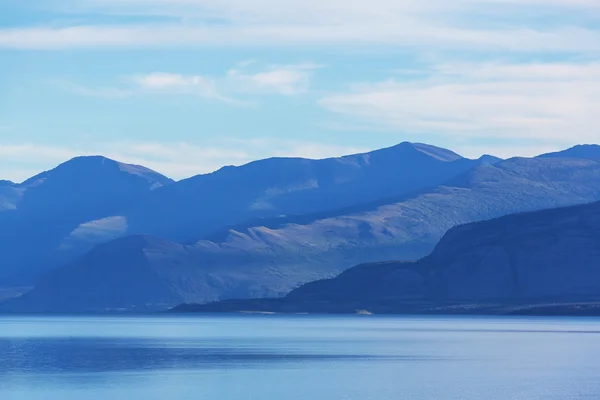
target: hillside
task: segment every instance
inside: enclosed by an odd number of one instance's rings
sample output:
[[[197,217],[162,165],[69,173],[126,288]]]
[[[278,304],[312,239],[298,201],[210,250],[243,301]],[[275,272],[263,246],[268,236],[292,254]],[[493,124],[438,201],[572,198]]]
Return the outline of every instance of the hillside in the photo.
[[[416,262],[392,262],[362,265],[346,271],[334,279],[313,282],[296,289],[284,298],[240,301],[228,301],[205,305],[183,305],[174,310],[182,312],[219,311],[254,311],[352,313],[358,310],[368,310],[375,313],[468,313],[600,315],[600,202],[594,204],[512,215],[488,221],[464,225],[451,229],[444,237],[431,255]]]
[[[539,156],[541,158],[572,158],[587,159],[599,161],[600,159],[600,146],[593,144],[586,144],[584,145],[578,145],[568,149],[562,151],[544,154]]]
[[[200,175],[179,182],[144,198],[141,202],[119,214],[123,222],[123,229],[118,235],[149,234],[184,243],[192,243],[228,226],[240,224],[253,219],[307,214],[335,210],[364,203],[432,188],[480,164],[480,161],[466,159],[451,151],[428,145],[404,142],[396,146],[367,153],[319,160],[295,158],[274,158],[256,161],[239,167],[225,167],[213,173]],[[101,229],[97,236],[97,244],[115,237],[105,237]]]
[[[93,220],[110,216],[130,206],[155,189],[172,184],[171,180],[151,170],[138,166],[124,164],[102,157],[79,157],[62,164],[56,168],[33,177],[20,184],[7,183],[0,186],[0,286],[7,286],[11,284],[29,284],[50,266],[60,262],[54,259],[63,239],[81,224]]]
[[[322,212],[419,191],[432,187],[481,163],[477,160],[468,160],[451,151],[423,144],[403,143],[396,146],[363,154],[320,160],[277,158],[257,161],[240,167],[227,167],[210,174],[199,175],[176,183],[144,167],[123,164],[101,157],[79,157],[17,185],[9,183],[0,186],[0,246],[4,268],[0,269],[0,286],[30,285],[44,273],[72,261],[97,245],[128,235],[147,234],[182,243],[190,244],[215,232],[257,218],[275,218],[307,212]],[[33,245],[37,252],[28,251]]]
[[[91,253],[50,275],[27,296],[11,305],[12,309],[43,310],[61,310],[66,303],[76,310],[97,311],[116,308],[133,309],[162,309],[167,304],[149,289],[152,284],[136,271],[171,271],[176,278],[171,277],[164,281],[173,297],[188,302],[204,302],[222,299],[250,297],[279,297],[305,282],[334,276],[350,266],[361,263],[394,259],[416,260],[428,254],[447,230],[461,224],[493,218],[513,213],[585,203],[600,200],[600,162],[577,159],[517,158],[493,164],[480,165],[436,188],[424,193],[328,213],[264,220],[262,224],[242,225],[190,245],[181,245],[162,239],[159,246],[152,241],[132,239],[104,244],[102,254]],[[99,299],[96,294],[107,290],[128,298],[127,304],[112,301],[109,296]],[[114,270],[135,280],[135,285],[123,285],[119,274],[103,273],[105,269]],[[88,278],[91,268],[95,268],[93,280]],[[134,253],[144,255],[131,262]]]

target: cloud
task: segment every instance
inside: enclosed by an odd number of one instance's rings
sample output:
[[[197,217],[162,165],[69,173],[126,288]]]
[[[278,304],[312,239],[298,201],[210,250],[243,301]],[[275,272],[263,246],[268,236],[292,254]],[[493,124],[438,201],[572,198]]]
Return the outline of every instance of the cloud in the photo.
[[[76,1],[72,0],[64,6],[64,13],[77,12],[79,18],[89,12],[90,18],[79,25],[52,24],[0,29],[0,47],[26,49],[51,49],[105,47],[121,47],[132,48],[145,47],[202,46],[259,47],[312,46],[326,47],[339,46],[372,46],[455,49],[476,49],[488,51],[553,52],[600,51],[600,32],[585,22],[600,9],[596,0],[456,0],[373,0],[368,2],[361,0],[290,0],[286,1],[266,0],[249,1],[245,0],[100,0]],[[152,22],[129,24],[98,24],[94,16],[103,13],[142,16],[155,15],[169,17],[168,22]],[[559,16],[559,22],[548,27],[543,15]],[[569,13],[570,18],[560,19],[563,13]],[[174,17],[182,22],[171,22]]]
[[[204,78],[200,76],[195,76],[187,77],[179,74],[159,73],[155,73],[138,77],[136,80],[139,85],[147,88],[154,89],[174,88],[192,86],[199,86],[205,91],[212,89],[213,85]]]
[[[455,140],[521,140],[526,139],[557,143],[577,141],[582,142],[592,142],[600,140],[600,134],[593,128],[600,125],[600,115],[597,111],[600,106],[600,63],[528,63],[518,64],[496,63],[460,63],[435,65],[424,71],[425,77],[404,76],[400,79],[396,77],[380,82],[356,84],[347,92],[328,95],[320,100],[321,106],[335,113],[380,127],[416,134],[427,134]]]
[[[231,89],[240,92],[245,92],[268,93],[272,92],[284,95],[292,95],[307,92],[309,87],[313,70],[320,68],[319,65],[308,63],[294,65],[278,65],[270,66],[267,70],[262,72],[248,73],[243,70],[237,69],[232,69],[228,71],[226,80]],[[245,66],[252,65],[246,63]]]
[[[309,23],[356,20],[393,18],[408,14],[428,14],[437,12],[452,13],[463,13],[469,10],[486,11],[490,12],[498,10],[493,6],[511,6],[513,10],[520,10],[527,7],[543,4],[548,8],[536,10],[538,14],[546,12],[554,8],[580,10],[600,10],[597,0],[457,0],[450,2],[443,0],[372,0],[368,2],[360,0],[288,0],[284,2],[276,0],[255,0],[251,2],[244,0],[221,0],[217,2],[210,0],[81,0],[71,2],[79,5],[81,9],[109,12],[174,16],[189,16],[249,23],[271,23],[279,21]]]
[[[60,80],[53,83],[63,89],[76,94],[87,96],[107,98],[120,98],[143,94],[166,94],[193,95],[207,99],[211,99],[242,106],[251,104],[248,100],[233,97],[262,94],[263,95],[274,94],[290,96],[308,92],[314,69],[322,68],[317,64],[307,63],[284,65],[269,65],[265,67],[251,69],[257,62],[242,62],[235,68],[229,70],[222,76],[187,75],[167,72],[155,72],[143,74],[139,74],[124,78],[125,86],[119,87],[90,87],[76,83]]]
[[[433,63],[423,70],[408,67],[390,75],[389,79],[358,83],[322,98],[319,105],[333,113],[335,120],[327,123],[363,131],[400,131],[414,138],[475,152],[495,149],[480,144],[489,138],[504,155],[514,151],[497,143],[513,140],[515,153],[530,154],[539,146],[551,148],[576,141],[591,142],[600,140],[593,130],[600,122],[594,110],[598,108],[598,63],[543,61],[548,60],[596,60],[600,52],[600,28],[595,22],[600,15],[600,1],[595,0],[292,0],[49,0],[44,4],[56,14],[38,25],[0,27],[0,48],[50,50],[64,49],[163,48],[238,50],[245,48],[253,49],[351,51],[355,60],[361,49],[379,49],[384,54],[410,54]],[[185,74],[179,71],[147,70],[125,77],[111,88],[73,84],[68,90],[87,96],[118,98],[143,95],[184,95],[248,106],[256,95],[294,96],[309,91],[317,64],[260,65],[250,59],[216,76],[201,71]],[[190,157],[191,168],[166,160],[154,160],[156,166],[165,166],[181,176],[198,167]],[[467,61],[449,62],[430,59],[449,55]],[[373,73],[382,58],[373,58],[372,69],[360,67],[362,72]],[[127,157],[144,161],[150,157],[126,153]],[[484,57],[489,60],[505,57],[499,62],[473,62]],[[282,153],[291,154],[294,148],[289,147]],[[258,149],[246,154],[258,155]],[[232,156],[220,158],[235,160]]]
[[[57,161],[63,161],[78,156],[72,149],[48,145],[46,146],[41,146],[33,144],[14,144],[0,143],[0,171],[2,174],[0,180],[8,180],[20,182],[42,171],[44,167]]]
[[[494,30],[458,28],[439,26],[427,26],[413,20],[402,20],[393,23],[381,24],[365,24],[342,26],[312,26],[296,25],[274,26],[194,26],[163,25],[157,26],[140,25],[112,26],[74,26],[58,28],[36,27],[0,29],[0,48],[49,50],[94,48],[205,47],[244,47],[261,48],[295,46],[311,46],[319,48],[338,46],[367,48],[372,46],[387,47],[401,46],[414,48],[447,49],[473,49],[482,51],[551,52],[557,51],[571,53],[600,51],[600,33],[596,30],[570,26],[549,30],[540,30],[521,28]]]
[[[138,88],[155,93],[191,94],[206,98],[218,100],[230,103],[236,103],[236,101],[220,93],[217,87],[218,83],[216,80],[198,75],[190,75],[188,76],[179,74],[160,72],[151,73],[133,76],[132,81]]]
[[[17,161],[26,159],[39,160],[45,160],[68,159],[76,156],[76,153],[67,148],[52,146],[38,146],[34,144],[0,144],[0,158],[3,160]]]
[[[186,178],[201,173],[208,173],[216,170],[225,165],[241,165],[254,160],[277,156],[316,158],[332,157],[361,152],[367,149],[350,146],[338,146],[330,144],[271,138],[257,138],[248,140],[238,139],[222,139],[218,143],[210,142],[202,144],[195,144],[183,142],[129,142],[129,141],[67,146],[64,147],[38,144],[0,144],[0,168],[3,172],[2,179],[22,181],[44,170],[50,169],[63,162],[76,156],[95,155],[100,154],[113,159],[127,163],[143,165],[176,179]]]
[[[129,89],[113,87],[102,87],[94,86],[94,87],[83,85],[63,79],[50,81],[50,84],[65,91],[83,96],[92,97],[96,97],[108,99],[116,99],[125,98],[131,96],[136,93],[133,90]]]

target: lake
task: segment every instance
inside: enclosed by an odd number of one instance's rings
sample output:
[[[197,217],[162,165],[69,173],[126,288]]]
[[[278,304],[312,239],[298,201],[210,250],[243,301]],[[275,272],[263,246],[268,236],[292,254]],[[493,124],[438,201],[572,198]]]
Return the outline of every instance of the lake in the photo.
[[[433,318],[362,316],[251,316],[132,317],[0,317],[0,400],[134,400],[138,399],[175,400],[221,399],[244,400],[395,400],[404,399],[449,400],[515,400],[554,399],[567,400],[600,399],[600,320],[568,318]]]

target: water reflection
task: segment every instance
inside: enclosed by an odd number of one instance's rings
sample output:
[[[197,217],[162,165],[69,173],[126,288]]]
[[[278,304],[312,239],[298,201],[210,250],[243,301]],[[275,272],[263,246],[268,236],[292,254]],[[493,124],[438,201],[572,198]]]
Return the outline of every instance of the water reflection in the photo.
[[[600,385],[597,378],[597,361],[600,357],[600,319],[411,318],[385,317],[248,317],[179,318],[165,317],[107,318],[85,317],[0,317],[0,400],[166,400],[275,400],[391,400],[412,399],[435,400],[505,400],[509,399],[596,400],[600,398]]]
[[[433,361],[432,357],[401,355],[375,355],[355,354],[309,353],[283,349],[278,352],[271,349],[233,347],[218,347],[219,343],[190,340],[181,340],[170,342],[145,340],[86,338],[38,339],[8,339],[0,340],[0,374],[26,372],[24,373],[99,372],[138,370],[220,368],[246,368],[268,363],[278,363],[332,361],[399,360],[424,360]]]

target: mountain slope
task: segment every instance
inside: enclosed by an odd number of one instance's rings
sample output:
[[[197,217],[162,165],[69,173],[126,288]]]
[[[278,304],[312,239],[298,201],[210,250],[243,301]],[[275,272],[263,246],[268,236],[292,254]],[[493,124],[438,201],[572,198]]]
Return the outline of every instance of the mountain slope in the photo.
[[[600,202],[594,204],[512,215],[498,219],[455,227],[447,233],[431,255],[416,262],[391,262],[363,265],[350,269],[333,279],[317,281],[302,286],[282,299],[267,299],[244,301],[227,301],[203,306],[185,305],[178,307],[176,311],[234,311],[335,312],[351,313],[357,310],[367,310],[378,313],[532,313],[600,314]]]
[[[593,160],[600,161],[600,145],[594,145],[588,144],[586,145],[578,145],[563,151],[556,152],[544,154],[539,156],[541,158],[571,158],[588,159]]]
[[[15,209],[21,195],[22,191],[13,182],[2,180],[0,183],[0,213],[4,211]]]
[[[422,144],[402,143],[396,146],[368,153],[320,160],[292,158],[275,158],[257,161],[238,167],[225,167],[211,174],[201,175],[181,181],[162,190],[157,191],[132,208],[121,214],[126,228],[116,235],[139,234],[150,234],[185,243],[191,243],[227,226],[239,224],[255,218],[272,218],[284,215],[297,215],[332,210],[417,191],[436,186],[450,178],[460,174],[481,163],[477,160],[468,160],[448,150]],[[97,243],[113,238],[100,231],[97,236]]]
[[[17,206],[19,213],[32,216],[60,213],[59,218],[68,218],[90,220],[96,214],[104,215],[117,211],[125,203],[150,190],[172,183],[170,179],[144,167],[125,164],[99,156],[75,158],[62,164],[50,171],[44,172],[27,180],[17,187],[26,190]]]
[[[185,302],[201,302],[240,297],[277,297],[306,282],[334,276],[348,267],[359,263],[395,259],[415,260],[428,254],[448,229],[461,224],[502,216],[511,213],[585,203],[600,199],[600,163],[588,160],[568,159],[523,159],[517,158],[490,165],[481,165],[435,189],[421,194],[355,208],[350,211],[266,220],[261,224],[236,228],[208,240],[201,240],[192,245],[182,246],[187,257],[184,265],[189,266],[176,282],[168,283],[173,291],[183,295]],[[49,275],[43,297],[35,288],[27,304],[28,309],[50,306],[54,298],[63,297],[80,310],[94,310],[117,307],[109,301],[99,306],[84,294],[101,290],[98,286],[119,287],[120,283],[109,279],[83,279],[75,283],[61,272]],[[169,247],[180,246],[170,243],[166,250],[148,243],[141,246],[134,241],[132,246],[116,245],[112,251],[107,250],[98,264],[125,271],[131,266],[126,260],[135,252],[161,254],[161,264],[180,265],[179,252],[170,252]],[[160,309],[164,304],[147,296],[144,280],[140,278],[135,286],[124,290],[130,290],[131,307],[148,306]],[[79,272],[82,278],[91,263],[82,258],[68,267]],[[151,268],[153,261],[143,260],[143,268]],[[205,288],[198,291],[185,291],[186,286]],[[18,301],[11,306],[17,309],[21,306]],[[107,243],[105,248],[110,250],[114,243]],[[138,290],[143,294],[133,301]]]
[[[184,243],[191,243],[216,231],[257,218],[271,218],[308,212],[321,212],[421,190],[433,186],[484,162],[465,159],[451,151],[423,144],[402,143],[396,146],[363,154],[320,160],[277,158],[258,161],[239,167],[226,167],[212,174],[201,175],[175,183],[143,167],[122,164],[102,157],[83,157],[72,160],[51,171],[40,174],[19,185],[7,183],[0,186],[0,249],[5,267],[0,270],[0,286],[30,284],[41,273],[67,263],[99,244],[132,234],[151,234]],[[33,244],[39,250],[36,254],[26,250]]]
[[[53,252],[60,246],[63,239],[78,226],[84,222],[113,215],[123,209],[130,206],[155,189],[173,183],[170,179],[143,167],[124,164],[102,157],[80,157],[69,161],[52,170],[40,174],[20,184],[8,184],[0,187],[0,279],[0,284],[29,284],[44,268],[44,264],[52,264]]]

